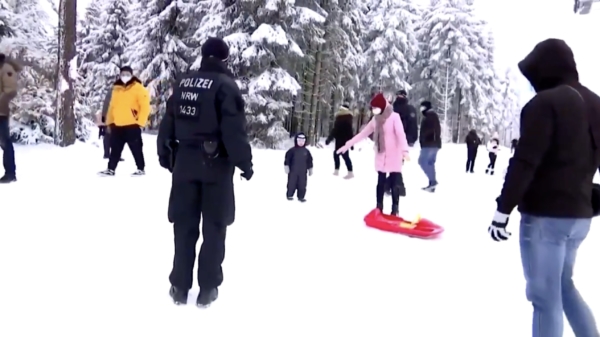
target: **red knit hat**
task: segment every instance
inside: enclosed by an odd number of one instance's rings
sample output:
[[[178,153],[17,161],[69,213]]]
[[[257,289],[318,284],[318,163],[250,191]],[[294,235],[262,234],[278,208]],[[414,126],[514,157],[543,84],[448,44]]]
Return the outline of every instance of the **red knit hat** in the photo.
[[[385,109],[388,104],[387,100],[386,99],[382,93],[377,93],[372,99],[370,103],[371,107],[374,108],[378,108],[382,111]]]

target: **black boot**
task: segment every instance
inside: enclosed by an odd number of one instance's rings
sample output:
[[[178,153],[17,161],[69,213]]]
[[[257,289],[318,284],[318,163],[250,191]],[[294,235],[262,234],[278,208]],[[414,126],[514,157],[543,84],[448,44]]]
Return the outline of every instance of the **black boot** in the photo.
[[[394,204],[393,206],[392,204],[392,210],[390,214],[390,215],[398,217],[399,213],[399,208],[398,204]]]
[[[197,306],[201,308],[206,308],[210,306],[218,297],[218,289],[216,288],[211,288],[213,289],[209,289],[205,290],[201,289],[196,302]]]
[[[382,213],[383,211],[383,203],[377,203],[376,208],[379,209]]]
[[[169,293],[175,305],[186,305],[187,303],[188,294],[188,290],[186,290],[180,289],[174,286],[171,286]]]
[[[0,184],[5,184],[12,183],[17,181],[16,176],[17,175],[10,174],[6,174],[0,178]]]

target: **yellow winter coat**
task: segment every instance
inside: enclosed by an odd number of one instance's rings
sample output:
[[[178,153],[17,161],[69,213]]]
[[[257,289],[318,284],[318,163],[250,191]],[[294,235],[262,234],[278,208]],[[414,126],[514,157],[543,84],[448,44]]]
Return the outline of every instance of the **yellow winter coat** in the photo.
[[[106,122],[107,125],[126,126],[138,124],[141,128],[146,126],[150,113],[150,99],[148,91],[135,76],[128,84],[124,84],[120,79],[113,85],[112,95],[107,113]]]

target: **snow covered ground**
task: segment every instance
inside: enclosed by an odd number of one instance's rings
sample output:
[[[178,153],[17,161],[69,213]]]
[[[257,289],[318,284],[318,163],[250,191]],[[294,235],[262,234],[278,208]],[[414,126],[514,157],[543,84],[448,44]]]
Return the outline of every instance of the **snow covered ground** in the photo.
[[[409,218],[420,214],[445,226],[446,234],[437,241],[424,241],[368,229],[361,219],[373,207],[375,191],[372,152],[367,144],[352,152],[357,179],[348,181],[332,176],[331,149],[313,150],[316,174],[308,180],[307,204],[286,200],[282,151],[255,150],[255,177],[249,182],[236,180],[237,221],[229,230],[224,282],[219,299],[209,310],[173,306],[168,295],[168,279],[173,253],[172,228],[166,218],[170,181],[168,172],[158,167],[153,136],[146,136],[147,177],[129,178],[135,167],[128,151],[114,178],[98,178],[96,172],[106,167],[99,148],[81,144],[65,149],[44,146],[16,148],[20,182],[0,188],[0,337],[42,336],[83,337],[108,336],[261,336],[265,337],[326,336],[430,337],[435,336],[528,336],[530,329],[531,307],[525,299],[525,286],[520,264],[517,233],[519,217],[514,212],[509,226],[516,235],[507,243],[493,243],[486,233],[502,182],[502,174],[492,177],[483,174],[488,154],[481,148],[475,175],[464,174],[466,150],[460,145],[445,145],[438,158],[439,188],[435,195],[419,191],[426,181],[416,162],[417,150],[404,171],[409,196],[401,200],[401,213]],[[597,271],[599,232],[595,227],[580,251],[575,281],[593,309],[600,315],[600,275]],[[509,155],[505,150],[498,162],[499,171],[504,171]]]

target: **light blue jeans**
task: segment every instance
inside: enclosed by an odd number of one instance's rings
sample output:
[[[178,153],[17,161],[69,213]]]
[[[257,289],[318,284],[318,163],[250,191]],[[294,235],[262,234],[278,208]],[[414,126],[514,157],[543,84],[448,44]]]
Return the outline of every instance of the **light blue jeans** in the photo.
[[[520,247],[522,264],[527,285],[526,290],[527,299],[532,303],[534,310],[533,314],[532,337],[562,337],[564,328],[563,311],[576,337],[600,337],[593,314],[577,290],[572,279],[576,256],[579,247],[588,234],[590,229],[591,219],[559,218],[539,217],[522,214],[520,228]]]
[[[429,180],[430,185],[437,185],[435,165],[439,148],[422,148],[419,155],[418,162],[423,171],[426,175]]]

